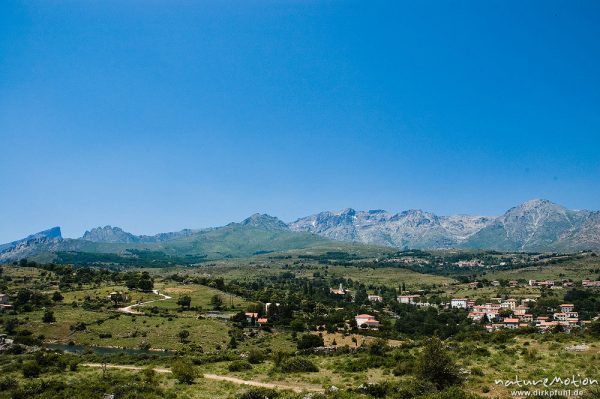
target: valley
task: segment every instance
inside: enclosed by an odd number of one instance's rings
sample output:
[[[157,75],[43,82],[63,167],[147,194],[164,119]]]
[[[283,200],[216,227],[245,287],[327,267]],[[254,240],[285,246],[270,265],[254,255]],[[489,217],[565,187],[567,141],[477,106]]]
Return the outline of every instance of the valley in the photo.
[[[533,379],[573,372],[600,380],[597,368],[593,366],[600,355],[599,288],[582,288],[582,280],[600,280],[600,263],[595,252],[564,255],[445,250],[427,251],[391,251],[382,247],[358,247],[346,252],[337,247],[316,247],[206,262],[191,266],[141,268],[113,265],[109,267],[41,264],[29,260],[2,266],[1,290],[7,294],[10,305],[1,315],[3,335],[0,384],[6,387],[0,397],[19,397],[26,391],[29,398],[51,392],[54,398],[72,391],[81,396],[86,389],[79,381],[91,382],[107,396],[125,387],[146,397],[231,398],[277,397],[282,398],[326,397],[337,398],[402,397],[411,398],[502,398],[510,395],[510,389],[493,382],[520,376]],[[527,328],[486,331],[483,324],[469,319],[470,312],[450,306],[451,299],[465,297],[479,304],[498,298],[531,299],[541,304],[531,307],[536,316],[552,315],[552,307],[571,299],[585,324],[569,330],[541,331],[532,322]],[[442,339],[443,355],[452,364],[443,383],[420,368],[424,357],[436,344],[434,335]],[[364,313],[375,316],[374,328],[358,324],[354,319]],[[556,281],[556,290],[529,285],[531,279]],[[53,358],[54,348],[65,352],[58,361]],[[32,374],[44,383],[43,388],[29,379]],[[400,299],[413,296],[417,302],[406,304]]]

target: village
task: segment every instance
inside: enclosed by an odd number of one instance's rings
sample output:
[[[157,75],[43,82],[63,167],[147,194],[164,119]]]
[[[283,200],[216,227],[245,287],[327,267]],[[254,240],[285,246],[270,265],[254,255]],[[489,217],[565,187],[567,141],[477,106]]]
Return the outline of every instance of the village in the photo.
[[[444,302],[437,304],[428,302],[421,294],[404,294],[396,297],[398,303],[418,307],[434,307],[442,309],[460,309],[468,312],[467,317],[475,323],[483,324],[487,332],[492,332],[504,329],[534,328],[541,332],[555,332],[559,331],[568,333],[575,329],[591,324],[592,320],[581,320],[574,304],[564,302],[554,309],[549,309],[548,315],[533,316],[530,308],[536,302],[536,298],[524,298],[520,299],[495,297],[486,302],[479,300],[467,298],[451,298],[449,302]],[[512,288],[523,286],[551,289],[560,289],[574,287],[575,283],[571,281],[535,280],[530,280],[524,283],[514,280],[503,283]],[[376,315],[368,314],[358,314],[354,317],[357,328],[376,330],[380,325]],[[330,294],[338,296],[346,296],[353,297],[351,291],[346,289],[340,284],[339,288],[330,288]],[[580,287],[585,288],[600,288],[600,281],[582,280]],[[382,303],[384,300],[382,296],[375,294],[370,294],[366,297],[370,303]],[[481,281],[468,283],[469,288],[475,289],[483,287]],[[502,282],[495,280],[488,283],[490,287],[500,287]],[[268,318],[256,319],[259,324],[268,323]]]

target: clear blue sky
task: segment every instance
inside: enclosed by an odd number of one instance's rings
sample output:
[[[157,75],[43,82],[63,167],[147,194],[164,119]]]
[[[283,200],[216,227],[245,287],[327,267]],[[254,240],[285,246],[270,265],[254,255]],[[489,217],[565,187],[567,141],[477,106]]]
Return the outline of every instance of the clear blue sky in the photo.
[[[4,1],[0,5],[0,243],[60,224],[65,236],[76,237],[95,225],[113,224],[137,234],[220,225],[240,220],[254,212],[266,212],[287,221],[319,211],[345,208],[402,210],[416,207],[441,214],[464,213],[495,215],[529,198],[546,198],[572,208],[600,209],[600,2],[596,1],[258,1]]]

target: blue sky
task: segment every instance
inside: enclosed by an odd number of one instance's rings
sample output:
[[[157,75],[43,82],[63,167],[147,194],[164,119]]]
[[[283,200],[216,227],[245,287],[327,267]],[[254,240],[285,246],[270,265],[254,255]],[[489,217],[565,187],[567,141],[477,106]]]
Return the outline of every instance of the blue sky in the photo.
[[[323,210],[347,208],[401,210],[417,207],[441,214],[468,213],[495,215],[527,199],[543,197],[572,208],[600,209],[600,3],[595,1],[425,1],[421,2],[285,1],[3,1],[0,7],[0,243],[59,224],[65,236],[76,237],[92,226],[111,224],[139,234],[220,225],[263,211],[287,221]]]

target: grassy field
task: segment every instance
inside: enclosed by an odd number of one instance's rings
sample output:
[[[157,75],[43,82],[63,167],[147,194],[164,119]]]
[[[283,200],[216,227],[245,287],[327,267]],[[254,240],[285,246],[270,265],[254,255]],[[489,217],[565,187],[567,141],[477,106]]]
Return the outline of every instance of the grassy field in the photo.
[[[171,299],[155,302],[141,307],[141,308],[156,307],[162,309],[175,310],[180,307],[177,303],[178,298],[184,295],[190,296],[191,300],[191,306],[200,308],[203,310],[211,310],[211,300],[213,296],[218,295],[223,299],[225,308],[230,312],[245,310],[251,303],[243,299],[236,296],[227,294],[213,288],[196,284],[188,284],[184,285],[168,284],[159,283],[155,287],[159,292],[171,297]]]
[[[349,266],[329,266],[328,270],[331,276],[348,278],[369,285],[381,285],[395,288],[404,283],[408,289],[413,289],[433,285],[448,285],[456,281],[452,278],[415,272],[407,269],[397,268],[361,268]]]
[[[600,279],[600,259],[597,257],[588,257],[559,264],[524,268],[502,271],[494,271],[486,273],[485,277],[490,280],[497,280],[504,279],[508,280],[519,279],[523,279],[527,280],[531,279],[542,280],[546,279],[555,280],[570,279],[576,281],[580,281],[583,279],[591,279],[593,280]]]

